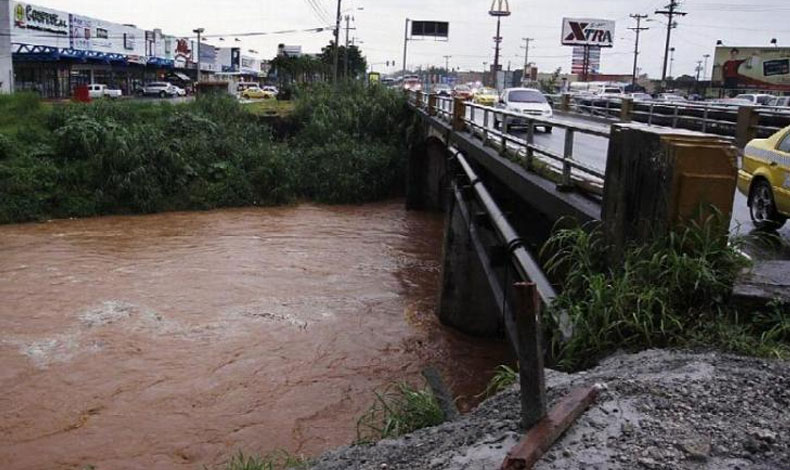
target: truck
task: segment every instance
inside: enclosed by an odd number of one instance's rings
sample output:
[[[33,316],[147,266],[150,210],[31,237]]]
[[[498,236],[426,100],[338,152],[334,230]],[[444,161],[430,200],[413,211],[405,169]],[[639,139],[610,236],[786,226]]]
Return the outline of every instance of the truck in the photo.
[[[88,84],[89,94],[92,99],[103,98],[111,98],[113,99],[122,97],[122,91],[118,89],[111,89],[106,86],[108,85],[100,84]]]

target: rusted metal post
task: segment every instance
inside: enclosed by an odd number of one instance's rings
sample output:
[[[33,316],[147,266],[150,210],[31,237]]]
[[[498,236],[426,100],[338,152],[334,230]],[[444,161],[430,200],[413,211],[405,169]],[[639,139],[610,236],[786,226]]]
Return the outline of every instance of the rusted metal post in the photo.
[[[739,148],[743,148],[755,137],[756,131],[754,127],[759,123],[759,115],[753,106],[740,106],[738,110],[738,116],[736,132],[736,142]]]
[[[629,98],[625,98],[621,100],[620,119],[623,122],[632,122],[633,107],[634,107],[633,99]]]
[[[454,131],[461,131],[465,130],[465,125],[464,121],[465,115],[466,110],[465,101],[456,97],[454,100],[453,115],[452,126]]]
[[[504,156],[507,154],[507,139],[509,124],[509,117],[506,113],[503,116],[501,131],[502,133],[500,154]]]
[[[533,148],[534,140],[534,131],[535,129],[534,120],[528,120],[527,134],[526,165],[527,169],[531,169],[533,164],[534,154]]]
[[[513,310],[517,332],[517,351],[519,363],[519,374],[521,389],[521,424],[523,429],[529,429],[541,420],[546,414],[547,403],[545,387],[544,366],[540,321],[541,309],[541,301],[535,283],[518,283],[514,285],[515,297],[515,305]]]
[[[575,131],[569,127],[565,131],[565,138],[563,158],[563,170],[562,181],[558,189],[569,190],[573,187],[572,178],[572,170],[571,161],[573,157],[574,135]]]
[[[430,94],[428,98],[428,114],[431,116],[436,116],[437,114],[437,100],[438,96],[435,94]]]
[[[561,110],[564,112],[568,112],[570,111],[571,99],[571,95],[567,93],[562,94],[561,103]]]

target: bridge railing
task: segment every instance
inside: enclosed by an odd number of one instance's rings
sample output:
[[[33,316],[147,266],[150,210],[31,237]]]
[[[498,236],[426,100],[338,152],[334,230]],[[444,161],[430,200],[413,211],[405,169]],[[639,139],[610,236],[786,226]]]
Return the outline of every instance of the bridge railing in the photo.
[[[579,96],[575,97],[568,96],[553,101],[556,109],[563,109],[562,103],[567,103],[567,111],[614,121],[634,121],[653,125],[687,129],[725,136],[739,137],[743,140],[759,137],[767,137],[790,124],[790,109],[777,107],[753,106],[732,106],[713,103],[690,103],[647,101],[636,101],[614,97]]]
[[[587,126],[553,118],[520,113],[464,101],[460,117],[453,98],[445,97],[418,92],[413,92],[408,95],[410,104],[451,124],[455,117],[462,121],[469,131],[481,139],[485,145],[497,148],[502,155],[516,160],[528,170],[547,176],[565,190],[578,189],[600,196],[603,190],[604,171],[581,162],[574,158],[574,148],[577,134],[585,134],[609,139],[609,130],[593,126]],[[565,133],[563,151],[559,152],[536,143],[537,127],[546,130],[563,129]],[[514,135],[511,131],[521,129],[522,133]]]

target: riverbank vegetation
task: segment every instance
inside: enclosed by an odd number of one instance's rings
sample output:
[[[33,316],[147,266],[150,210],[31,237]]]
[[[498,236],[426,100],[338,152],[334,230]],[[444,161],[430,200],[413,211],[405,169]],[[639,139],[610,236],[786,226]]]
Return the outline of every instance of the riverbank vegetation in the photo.
[[[401,382],[390,385],[382,392],[375,391],[375,401],[371,406],[359,419],[357,423],[357,443],[364,443],[376,442],[382,439],[395,438],[412,432],[416,430],[441,424],[446,419],[437,399],[429,387],[421,388],[414,387],[407,383]]]
[[[207,97],[182,105],[140,101],[81,104],[46,105],[31,95],[0,96],[0,224],[58,218],[218,208],[216,207],[283,204],[302,199],[328,203],[354,203],[382,199],[402,189],[409,114],[401,94],[382,88],[348,84],[336,90],[320,83],[296,94],[287,126],[289,133],[276,139],[268,125],[230,97]]]
[[[550,273],[560,279],[564,290],[543,318],[550,365],[564,370],[573,371],[593,366],[602,358],[620,350],[631,352],[651,348],[704,348],[747,355],[771,357],[790,357],[790,313],[785,305],[769,305],[764,312],[745,312],[732,302],[731,289],[737,275],[748,263],[738,250],[739,240],[728,240],[717,217],[711,216],[702,223],[692,223],[650,243],[631,245],[618,256],[621,262],[612,262],[613,251],[599,227],[557,230],[543,250],[547,258],[546,267]],[[563,313],[569,318],[573,330],[570,339],[562,337],[559,318]]]

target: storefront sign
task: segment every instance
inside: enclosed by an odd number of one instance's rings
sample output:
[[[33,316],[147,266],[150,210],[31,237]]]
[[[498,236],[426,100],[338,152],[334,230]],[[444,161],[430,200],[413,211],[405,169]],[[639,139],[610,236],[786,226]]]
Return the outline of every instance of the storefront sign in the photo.
[[[91,50],[91,32],[93,28],[93,23],[90,18],[74,15],[70,15],[71,33],[71,46],[73,49],[86,50]]]
[[[585,19],[571,18],[563,18],[561,45],[581,46],[613,47],[615,31],[615,22],[610,20],[583,18]]]
[[[175,67],[180,68],[187,68],[188,64],[192,58],[192,54],[191,41],[187,39],[181,39],[176,40],[176,44],[174,58],[174,63]]]
[[[69,27],[68,16],[61,12],[45,8],[22,3],[16,3],[14,7],[14,23],[16,27],[34,30],[49,32],[65,36],[69,36]]]

